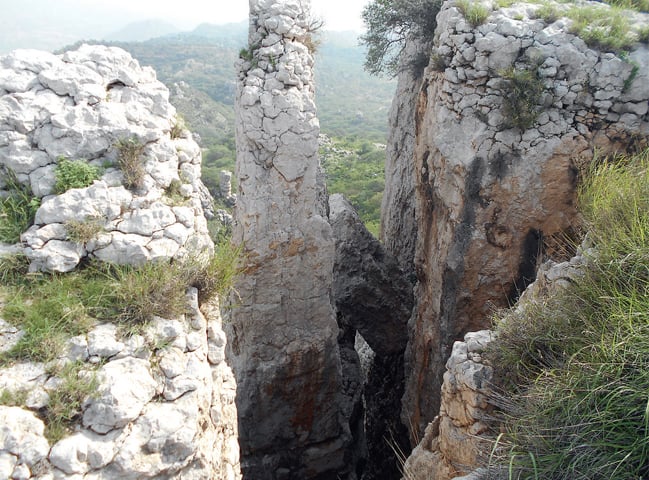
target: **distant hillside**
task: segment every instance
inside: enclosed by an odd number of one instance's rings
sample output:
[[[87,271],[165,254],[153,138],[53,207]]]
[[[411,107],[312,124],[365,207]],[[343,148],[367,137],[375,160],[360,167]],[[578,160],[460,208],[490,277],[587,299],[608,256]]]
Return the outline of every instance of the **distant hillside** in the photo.
[[[179,29],[167,22],[160,20],[146,20],[137,22],[131,23],[117,31],[105,36],[101,39],[111,41],[144,41],[166,35],[179,33]]]
[[[363,70],[364,50],[358,43],[357,34],[352,32],[323,32],[317,53],[316,62],[317,90],[316,98],[322,132],[335,137],[352,137],[383,142],[387,131],[387,114],[395,86],[393,80],[371,77]],[[235,89],[235,72],[234,65],[240,50],[247,45],[247,22],[240,23],[221,25],[203,24],[192,31],[160,37],[142,42],[110,42],[128,51],[144,65],[150,65],[156,70],[159,79],[171,88],[175,83],[182,82],[196,90],[204,93],[232,113]],[[179,110],[186,116],[190,126],[194,128],[190,113],[178,104]],[[203,145],[211,145],[215,139],[210,135],[202,135]],[[219,108],[221,114],[232,119],[233,115]],[[227,132],[217,132],[217,137]]]

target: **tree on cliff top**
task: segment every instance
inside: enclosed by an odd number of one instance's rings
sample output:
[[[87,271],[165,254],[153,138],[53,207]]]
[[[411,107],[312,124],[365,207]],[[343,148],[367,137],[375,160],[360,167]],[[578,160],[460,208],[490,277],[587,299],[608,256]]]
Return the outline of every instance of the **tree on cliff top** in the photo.
[[[399,58],[409,37],[427,42],[432,41],[436,25],[436,17],[441,5],[441,0],[373,0],[363,10],[362,17],[368,31],[359,38],[368,48],[365,64],[365,69],[370,73],[376,75],[383,73],[387,73],[392,76],[398,74]]]

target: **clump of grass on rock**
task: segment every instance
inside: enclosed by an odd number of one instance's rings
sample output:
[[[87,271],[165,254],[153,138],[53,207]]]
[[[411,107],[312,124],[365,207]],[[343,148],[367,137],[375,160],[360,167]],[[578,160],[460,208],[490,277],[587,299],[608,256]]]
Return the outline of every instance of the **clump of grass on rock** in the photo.
[[[649,477],[649,236],[649,151],[632,157],[621,157],[601,162],[588,173],[580,192],[580,203],[595,253],[591,253],[582,276],[561,294],[525,311],[509,313],[497,327],[498,341],[493,343],[488,354],[500,377],[507,379],[499,403],[503,406],[506,432],[499,443],[507,453],[502,460],[508,466],[511,478],[532,479],[590,480],[595,479],[635,480]]]

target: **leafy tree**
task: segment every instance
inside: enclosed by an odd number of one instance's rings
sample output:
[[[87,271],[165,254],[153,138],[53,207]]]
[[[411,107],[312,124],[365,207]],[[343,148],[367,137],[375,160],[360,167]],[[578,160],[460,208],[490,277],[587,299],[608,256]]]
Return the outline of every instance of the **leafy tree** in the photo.
[[[387,73],[393,76],[398,72],[399,57],[405,46],[407,38],[422,40],[426,43],[432,41],[436,25],[436,16],[439,11],[442,1],[438,0],[374,0],[363,9],[362,17],[367,27],[366,33],[361,36],[361,42],[368,47],[365,65],[366,70],[370,73],[376,75],[383,73]]]

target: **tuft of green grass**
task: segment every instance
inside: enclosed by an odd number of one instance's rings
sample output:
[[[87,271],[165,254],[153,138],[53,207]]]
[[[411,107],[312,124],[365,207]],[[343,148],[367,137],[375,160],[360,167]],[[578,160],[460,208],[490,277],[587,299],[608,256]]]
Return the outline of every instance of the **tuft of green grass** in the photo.
[[[517,69],[512,66],[507,69],[502,70],[498,73],[504,81],[502,85],[503,95],[503,105],[504,115],[509,126],[525,130],[531,127],[535,123],[540,111],[539,103],[545,87],[542,80],[538,77],[538,69],[532,66],[522,69]]]
[[[82,413],[82,407],[85,401],[97,393],[98,382],[95,370],[88,370],[88,364],[81,362],[67,363],[56,375],[61,381],[60,385],[49,393],[49,400],[47,406],[41,414],[45,425],[45,436],[52,445],[70,432],[73,425],[77,423]]]
[[[33,196],[30,186],[19,181],[15,173],[9,169],[5,168],[2,170],[6,193],[0,197],[0,241],[7,243],[15,243],[20,240],[20,236],[27,228],[33,224],[35,214],[40,205],[40,199]]]
[[[86,332],[91,325],[91,321],[79,295],[82,286],[78,276],[38,276],[33,279],[22,279],[23,283],[8,291],[2,313],[4,319],[24,331],[24,334],[12,349],[0,355],[0,363],[5,363],[11,360],[50,361],[62,353],[66,339]]]
[[[100,217],[90,217],[83,220],[70,220],[65,222],[65,226],[67,231],[68,240],[80,244],[84,244],[96,238],[104,229],[104,220]]]
[[[4,389],[0,391],[0,405],[9,406],[23,406],[28,398],[29,391],[24,389],[14,390]]]
[[[635,480],[649,476],[649,294],[649,150],[635,156],[596,161],[580,189],[579,201],[595,252],[584,267],[583,275],[561,294],[529,308],[510,312],[497,326],[497,341],[491,344],[486,354],[496,369],[499,378],[505,379],[499,404],[503,407],[506,433],[500,441],[507,448],[501,462],[509,467],[511,478],[576,480],[597,479]]]
[[[186,122],[183,117],[178,113],[175,118],[175,122],[171,128],[170,135],[171,139],[176,139],[183,138],[187,130]]]
[[[456,5],[465,17],[468,22],[474,27],[477,27],[485,22],[491,12],[489,8],[474,0],[457,0]]]
[[[570,30],[590,46],[609,51],[620,52],[630,48],[637,40],[637,36],[633,34],[628,18],[621,8],[613,6],[606,8],[594,6],[573,6],[568,11],[566,16],[572,20]]]
[[[129,189],[137,189],[142,187],[146,173],[142,156],[145,146],[135,138],[127,138],[118,141],[115,145],[118,152],[118,164],[123,173],[124,185]]]
[[[9,284],[16,285],[23,281],[28,272],[30,261],[24,254],[20,253],[12,255],[0,256],[0,284],[5,285]]]
[[[554,23],[559,17],[560,19],[561,14],[555,3],[546,2],[548,3],[542,3],[541,7],[536,10],[535,13],[536,18],[540,18],[545,22],[549,24]]]
[[[90,186],[96,180],[100,178],[100,169],[87,163],[85,160],[70,160],[63,157],[59,157],[57,165],[55,169],[55,193],[59,194],[63,193],[72,188],[82,188]]]
[[[204,302],[217,295],[222,298],[226,296],[234,286],[235,279],[242,271],[242,246],[236,247],[231,244],[228,239],[224,241],[216,244],[214,255],[207,259],[200,259],[187,262],[184,267],[189,280],[190,285],[196,287],[199,291],[199,299],[201,303]]]

